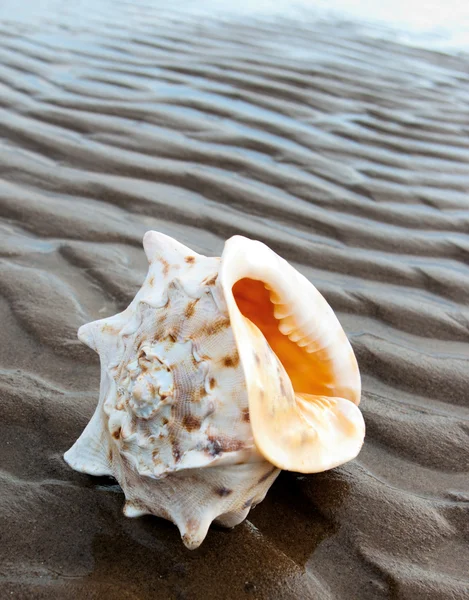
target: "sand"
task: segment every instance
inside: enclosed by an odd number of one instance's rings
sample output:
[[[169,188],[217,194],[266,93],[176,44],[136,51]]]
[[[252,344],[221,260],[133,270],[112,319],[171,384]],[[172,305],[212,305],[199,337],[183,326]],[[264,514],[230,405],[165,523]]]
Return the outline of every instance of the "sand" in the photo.
[[[352,600],[468,598],[469,414],[468,390],[469,258],[469,57],[400,45],[344,22],[202,12],[195,3],[104,2],[11,2],[0,8],[0,327],[0,599],[215,599],[224,598]],[[61,457],[82,431],[97,403],[99,381],[98,357],[76,340],[76,330],[82,323],[123,310],[142,282],[147,267],[140,240],[148,228],[171,235],[202,253],[219,256],[225,239],[238,233],[264,241],[290,261],[320,289],[337,313],[355,348],[363,377],[363,406],[368,438],[357,460],[327,473],[305,476],[284,472],[246,522],[231,531],[212,528],[199,551],[186,551],[173,524],[153,517],[131,520],[122,516],[123,494],[113,480],[76,474]]]

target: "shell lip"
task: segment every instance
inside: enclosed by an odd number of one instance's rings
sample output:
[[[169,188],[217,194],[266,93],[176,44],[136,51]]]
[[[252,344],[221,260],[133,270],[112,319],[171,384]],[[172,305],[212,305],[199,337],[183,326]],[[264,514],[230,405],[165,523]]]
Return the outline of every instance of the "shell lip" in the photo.
[[[357,362],[350,344],[333,310],[314,286],[300,273],[263,243],[236,234],[226,242],[221,261],[218,280],[225,298],[247,383],[253,436],[260,453],[270,462],[281,469],[310,473],[333,468],[356,457],[364,443],[365,427],[363,417],[357,406],[360,400],[361,384]]]

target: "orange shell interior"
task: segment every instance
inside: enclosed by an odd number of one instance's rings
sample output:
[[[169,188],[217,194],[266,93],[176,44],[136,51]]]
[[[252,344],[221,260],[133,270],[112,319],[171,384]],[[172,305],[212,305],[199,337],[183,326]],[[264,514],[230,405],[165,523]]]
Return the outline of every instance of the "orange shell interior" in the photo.
[[[324,353],[307,353],[304,347],[300,347],[279,331],[279,322],[274,315],[274,305],[270,299],[270,293],[263,282],[247,278],[243,278],[233,285],[233,294],[240,312],[260,329],[270,346],[281,362],[291,380],[294,392],[322,396],[331,396],[330,388],[335,384],[331,361],[324,360]]]

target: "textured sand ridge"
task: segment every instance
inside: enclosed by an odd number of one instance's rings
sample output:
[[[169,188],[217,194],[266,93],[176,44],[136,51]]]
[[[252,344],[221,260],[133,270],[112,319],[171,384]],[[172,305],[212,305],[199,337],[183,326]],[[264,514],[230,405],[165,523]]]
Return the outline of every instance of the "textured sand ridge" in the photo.
[[[13,4],[0,8],[0,364],[0,597],[63,599],[226,598],[352,600],[468,598],[469,418],[468,385],[469,357],[469,58],[380,41],[346,23],[202,12],[189,3],[116,2]],[[140,240],[148,228],[172,235],[201,253],[219,256],[225,238],[237,233],[264,241],[303,272],[328,299],[352,340],[364,379],[363,404],[368,438],[357,461],[320,475],[281,474],[264,502],[251,512],[246,522],[229,532],[213,528],[199,551],[186,551],[173,524],[155,518],[127,519],[122,515],[123,495],[113,480],[76,474],[63,462],[62,454],[80,434],[98,402],[99,358],[76,340],[80,324],[123,310],[141,284],[147,268]]]

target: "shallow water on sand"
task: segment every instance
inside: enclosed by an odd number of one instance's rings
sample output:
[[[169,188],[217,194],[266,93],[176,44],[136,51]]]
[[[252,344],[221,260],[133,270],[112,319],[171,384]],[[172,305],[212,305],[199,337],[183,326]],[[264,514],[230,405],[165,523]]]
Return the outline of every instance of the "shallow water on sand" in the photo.
[[[265,598],[378,599],[467,598],[469,466],[468,422],[469,226],[469,57],[380,41],[378,29],[332,19],[202,8],[200,3],[88,2],[8,3],[0,7],[0,312],[3,342],[0,347],[0,520],[0,597],[147,599]],[[245,523],[228,532],[213,528],[199,551],[186,551],[173,524],[154,518],[128,519],[122,516],[123,495],[113,481],[77,474],[64,463],[61,455],[79,435],[96,405],[99,382],[98,358],[76,340],[76,329],[83,323],[124,309],[142,282],[147,267],[140,241],[148,228],[171,234],[199,252],[219,256],[225,239],[236,233],[260,239],[297,266],[323,293],[337,313],[354,346],[363,375],[363,409],[367,425],[367,440],[358,460],[330,472],[306,477],[284,472]]]

